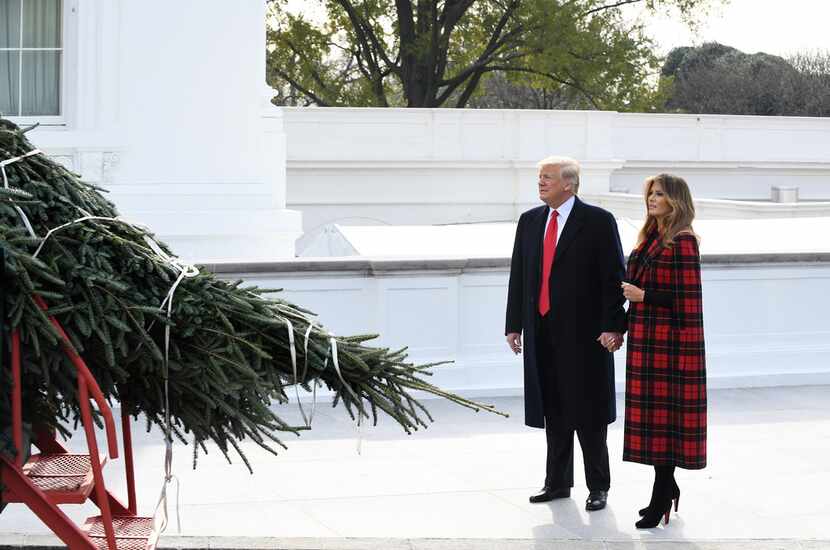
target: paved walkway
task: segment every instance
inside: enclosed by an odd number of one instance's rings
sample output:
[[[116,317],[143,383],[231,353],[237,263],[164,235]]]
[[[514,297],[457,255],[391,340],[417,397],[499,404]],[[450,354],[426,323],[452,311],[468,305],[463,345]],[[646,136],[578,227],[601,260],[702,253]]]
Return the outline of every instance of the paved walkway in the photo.
[[[520,397],[487,399],[512,415],[509,419],[470,411],[442,401],[426,402],[437,421],[430,428],[407,437],[391,420],[383,419],[380,426],[362,429],[362,453],[357,453],[358,433],[342,409],[319,403],[311,432],[286,438],[289,449],[275,457],[248,443],[243,447],[255,471],[251,476],[238,459],[230,466],[215,448],[193,471],[191,449],[178,446],[173,469],[182,482],[182,537],[175,536],[175,517],[161,547],[203,548],[392,549],[561,549],[639,550],[732,548],[737,549],[830,549],[830,431],[830,385],[710,391],[709,467],[702,471],[677,471],[682,494],[680,509],[668,525],[649,530],[635,530],[636,510],[648,502],[652,469],[641,465],[621,462],[622,421],[608,429],[613,478],[608,509],[593,513],[584,511],[585,485],[577,446],[576,486],[570,499],[531,506],[526,498],[542,484],[544,453],[544,433],[523,426]],[[151,513],[161,487],[163,448],[158,430],[146,435],[139,423],[134,430],[140,512]],[[0,518],[0,548],[49,543],[46,528],[22,505],[10,505]],[[107,466],[106,475],[117,492],[124,494],[120,459]],[[91,507],[64,507],[78,521],[95,512]],[[284,406],[285,418],[298,421],[296,405]],[[77,449],[84,443],[80,437],[71,444]]]

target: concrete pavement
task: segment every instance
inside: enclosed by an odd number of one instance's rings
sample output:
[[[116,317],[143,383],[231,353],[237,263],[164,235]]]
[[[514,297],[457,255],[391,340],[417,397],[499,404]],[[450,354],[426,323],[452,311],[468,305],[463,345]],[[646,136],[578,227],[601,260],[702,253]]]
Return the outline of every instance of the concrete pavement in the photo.
[[[609,447],[612,464],[612,486],[607,509],[589,514],[584,509],[586,489],[577,445],[573,498],[545,504],[530,505],[526,497],[541,486],[545,453],[543,432],[522,426],[522,399],[514,397],[483,399],[512,414],[509,419],[470,411],[442,401],[426,401],[437,422],[409,437],[389,419],[359,432],[342,409],[318,403],[312,431],[286,438],[289,449],[276,458],[248,442],[242,446],[255,471],[251,476],[238,459],[230,466],[215,448],[192,470],[192,449],[177,446],[173,472],[181,479],[182,536],[176,536],[174,517],[160,546],[172,548],[409,549],[425,550],[498,549],[707,550],[711,548],[811,550],[830,547],[830,502],[825,497],[830,484],[830,385],[722,390],[710,391],[709,467],[701,471],[677,471],[682,494],[679,514],[673,514],[669,525],[650,530],[635,530],[636,510],[648,502],[652,470],[642,465],[621,462],[622,420],[609,427]],[[146,435],[139,424],[134,429],[140,513],[151,513],[161,488],[163,445],[158,430]],[[49,544],[48,530],[26,508],[11,504],[0,518],[0,549]],[[120,495],[125,493],[120,459],[106,467],[108,482]],[[95,513],[91,506],[63,508],[78,521]],[[280,408],[288,420],[300,422],[296,404]],[[73,448],[82,448],[82,437],[71,442]]]

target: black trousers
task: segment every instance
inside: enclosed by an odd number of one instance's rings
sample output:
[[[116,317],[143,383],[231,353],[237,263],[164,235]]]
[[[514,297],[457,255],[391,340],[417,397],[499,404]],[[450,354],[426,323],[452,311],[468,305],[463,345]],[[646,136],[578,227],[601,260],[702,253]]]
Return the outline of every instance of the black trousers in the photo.
[[[555,423],[546,421],[547,454],[545,486],[555,489],[573,487],[574,453],[574,431],[577,434],[582,451],[586,483],[589,491],[602,490],[607,491],[610,486],[610,473],[608,453],[606,440],[607,434],[607,426],[597,429],[578,429],[557,427]]]
[[[558,388],[557,368],[580,368],[580,365],[556,365],[554,356],[552,333],[549,323],[549,316],[538,317],[538,327],[537,364],[539,369],[544,401],[547,449],[545,486],[554,489],[573,487],[573,469],[574,433],[578,437],[583,456],[586,483],[589,490],[608,490],[610,486],[610,470],[607,443],[607,426],[596,427],[573,427],[563,423],[558,396],[560,392],[576,391],[576,389]]]

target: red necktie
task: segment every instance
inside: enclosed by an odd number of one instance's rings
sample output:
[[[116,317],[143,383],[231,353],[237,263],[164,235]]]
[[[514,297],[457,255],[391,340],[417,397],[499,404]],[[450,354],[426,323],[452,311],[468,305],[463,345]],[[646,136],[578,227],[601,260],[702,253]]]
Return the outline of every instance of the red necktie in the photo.
[[[538,304],[538,311],[543,316],[549,312],[550,308],[550,302],[549,279],[555,254],[558,228],[558,212],[554,209],[547,227],[544,239],[543,247],[542,270],[542,276]]]

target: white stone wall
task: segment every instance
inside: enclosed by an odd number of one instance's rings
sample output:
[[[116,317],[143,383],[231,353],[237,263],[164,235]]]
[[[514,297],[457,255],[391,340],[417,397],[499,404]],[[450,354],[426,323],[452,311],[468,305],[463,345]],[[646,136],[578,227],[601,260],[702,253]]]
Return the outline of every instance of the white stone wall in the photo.
[[[144,1],[66,0],[65,18],[64,113],[60,124],[40,127],[29,134],[37,145],[90,181],[108,189],[123,215],[147,224],[187,259],[202,261],[234,260],[257,261],[294,256],[294,243],[301,230],[300,214],[285,209],[285,138],[281,111],[269,105],[265,79],[264,2],[252,0],[231,3],[220,0]]]
[[[645,176],[670,170],[686,177],[699,203],[699,216],[717,218],[818,216],[830,214],[830,119],[771,117],[623,114],[612,112],[421,109],[290,109],[284,109],[288,139],[288,206],[303,211],[306,231],[332,221],[345,224],[419,224],[516,220],[518,213],[536,204],[535,161],[551,154],[570,155],[583,163],[582,196],[611,208],[619,217],[642,215],[641,187]],[[801,198],[816,202],[803,202],[796,205],[759,202],[769,200],[772,186],[798,186]],[[725,204],[721,199],[741,199]]]
[[[409,346],[412,359],[418,362],[453,360],[455,365],[437,368],[434,381],[443,387],[473,395],[500,395],[520,393],[522,384],[520,359],[509,353],[503,337],[508,259],[462,260],[309,262],[257,267],[259,273],[246,272],[244,266],[224,270],[223,277],[241,278],[266,288],[284,288],[284,297],[317,313],[324,324],[337,334],[381,333],[380,344],[393,347]],[[753,264],[734,256],[714,262],[706,260],[703,267],[704,317],[710,387],[737,387],[821,383],[830,383],[830,319],[824,313],[830,309],[830,256],[814,261],[771,262],[772,256]],[[625,349],[616,352],[618,390],[623,389]]]

